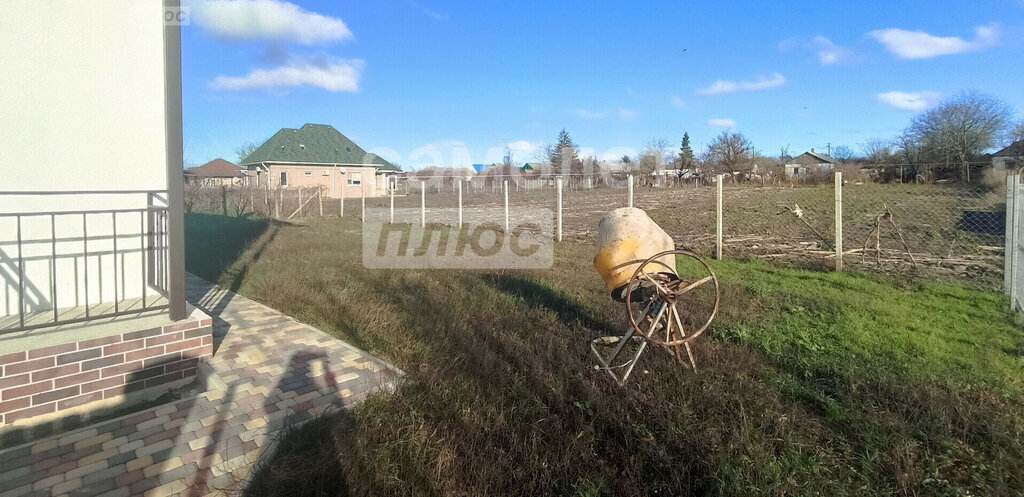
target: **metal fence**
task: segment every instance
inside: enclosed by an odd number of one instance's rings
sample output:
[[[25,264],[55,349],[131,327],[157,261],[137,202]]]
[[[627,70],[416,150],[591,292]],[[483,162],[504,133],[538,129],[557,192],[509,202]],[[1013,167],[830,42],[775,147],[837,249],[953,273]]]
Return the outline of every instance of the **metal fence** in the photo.
[[[681,245],[706,256],[765,259],[781,264],[822,269],[843,268],[941,280],[984,291],[999,291],[1004,285],[1008,195],[1004,177],[992,173],[984,183],[946,182],[903,182],[904,175],[895,170],[888,174],[834,174],[825,182],[770,180],[732,181],[728,175],[706,178],[663,178],[659,181],[640,181],[637,176],[627,174],[594,178],[571,174],[535,177],[516,174],[465,178],[443,177],[432,179],[405,178],[391,183],[383,196],[339,200],[326,198],[315,189],[247,192],[244,188],[221,188],[219,200],[214,194],[213,210],[233,214],[235,206],[273,217],[332,215],[363,217],[364,208],[420,211],[410,219],[387,219],[396,223],[457,225],[459,208],[489,207],[500,213],[502,207],[552,209],[558,240],[593,241],[600,218],[611,209],[630,205],[643,209]],[[1018,204],[1024,209],[1024,196]],[[502,219],[489,220],[501,225]]]
[[[0,297],[4,306],[0,319],[0,333],[26,330],[168,308],[168,210],[165,192],[147,191],[101,191],[97,192],[11,192],[2,194],[5,199],[17,198],[28,204],[40,197],[74,195],[78,198],[93,198],[92,203],[120,205],[144,204],[136,208],[102,208],[83,210],[46,210],[18,209],[13,212],[0,212]],[[134,195],[135,201],[124,201]]]

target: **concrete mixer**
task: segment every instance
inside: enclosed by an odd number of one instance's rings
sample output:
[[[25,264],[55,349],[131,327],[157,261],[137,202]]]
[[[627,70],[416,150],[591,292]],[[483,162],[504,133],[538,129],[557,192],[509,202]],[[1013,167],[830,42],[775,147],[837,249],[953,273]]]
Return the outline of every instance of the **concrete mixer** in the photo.
[[[684,349],[694,372],[697,366],[690,344],[708,328],[718,311],[720,296],[718,280],[711,268],[698,256],[689,251],[676,249],[672,238],[642,210],[629,207],[612,210],[601,219],[598,228],[598,253],[594,259],[594,265],[614,300],[625,304],[630,326],[622,335],[601,337],[591,341],[591,348],[600,363],[595,368],[607,371],[621,385],[625,384],[649,344],[661,347],[673,354],[677,362],[683,363],[682,354]]]

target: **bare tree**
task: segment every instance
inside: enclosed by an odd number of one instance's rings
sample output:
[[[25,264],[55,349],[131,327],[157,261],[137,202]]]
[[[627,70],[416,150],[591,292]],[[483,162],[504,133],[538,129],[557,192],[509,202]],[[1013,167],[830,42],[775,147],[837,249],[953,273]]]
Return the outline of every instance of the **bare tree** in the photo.
[[[930,155],[947,157],[961,166],[961,177],[966,181],[970,181],[971,160],[995,145],[1007,130],[1012,116],[1012,108],[1001,99],[977,92],[962,92],[938,106],[915,117],[907,131],[922,145]]]
[[[639,158],[639,172],[641,176],[640,180],[641,184],[651,184],[655,177],[656,173],[664,170],[666,162],[665,158],[669,148],[668,141],[663,138],[654,138],[646,145]]]
[[[894,159],[893,143],[888,140],[874,138],[876,139],[869,139],[860,146],[860,152],[864,159],[868,162],[876,164],[884,164],[891,163]]]
[[[1008,138],[1009,144],[1018,143],[1016,142],[1024,141],[1024,120],[1023,120],[1016,123],[1013,127],[1008,134]]]
[[[240,164],[244,163],[245,159],[260,146],[254,142],[247,142],[235,148],[235,152],[237,156],[237,163]]]
[[[779,155],[778,160],[783,163],[790,161],[793,158],[790,153],[790,145],[787,144],[786,146],[780,147]]]
[[[846,163],[851,161],[855,158],[855,154],[853,150],[849,147],[844,145],[840,145],[833,148],[831,157],[837,161],[841,163]]]
[[[708,145],[706,157],[711,166],[719,173],[727,173],[732,176],[734,181],[740,180],[743,173],[748,171],[752,165],[752,157],[753,147],[751,141],[739,133],[733,133],[725,130]]]

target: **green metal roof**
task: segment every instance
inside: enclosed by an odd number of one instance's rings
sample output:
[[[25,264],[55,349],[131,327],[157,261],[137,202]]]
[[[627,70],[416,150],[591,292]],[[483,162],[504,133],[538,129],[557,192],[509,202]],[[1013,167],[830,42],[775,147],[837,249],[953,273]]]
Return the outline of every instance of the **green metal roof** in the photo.
[[[383,171],[396,171],[400,170],[378,155],[367,152],[330,125],[307,124],[298,129],[283,128],[241,161],[241,165],[251,165],[263,162],[291,162],[325,164],[359,164],[372,165]]]

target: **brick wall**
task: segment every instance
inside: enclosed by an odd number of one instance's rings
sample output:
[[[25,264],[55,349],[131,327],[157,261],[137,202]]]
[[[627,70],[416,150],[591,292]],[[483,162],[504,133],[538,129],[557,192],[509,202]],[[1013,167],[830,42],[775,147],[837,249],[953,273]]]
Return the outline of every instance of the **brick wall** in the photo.
[[[180,321],[162,327],[24,351],[0,356],[0,426],[8,425],[22,419],[56,413],[94,402],[148,389],[154,389],[165,384],[194,377],[198,363],[213,354],[212,320],[207,319]]]

